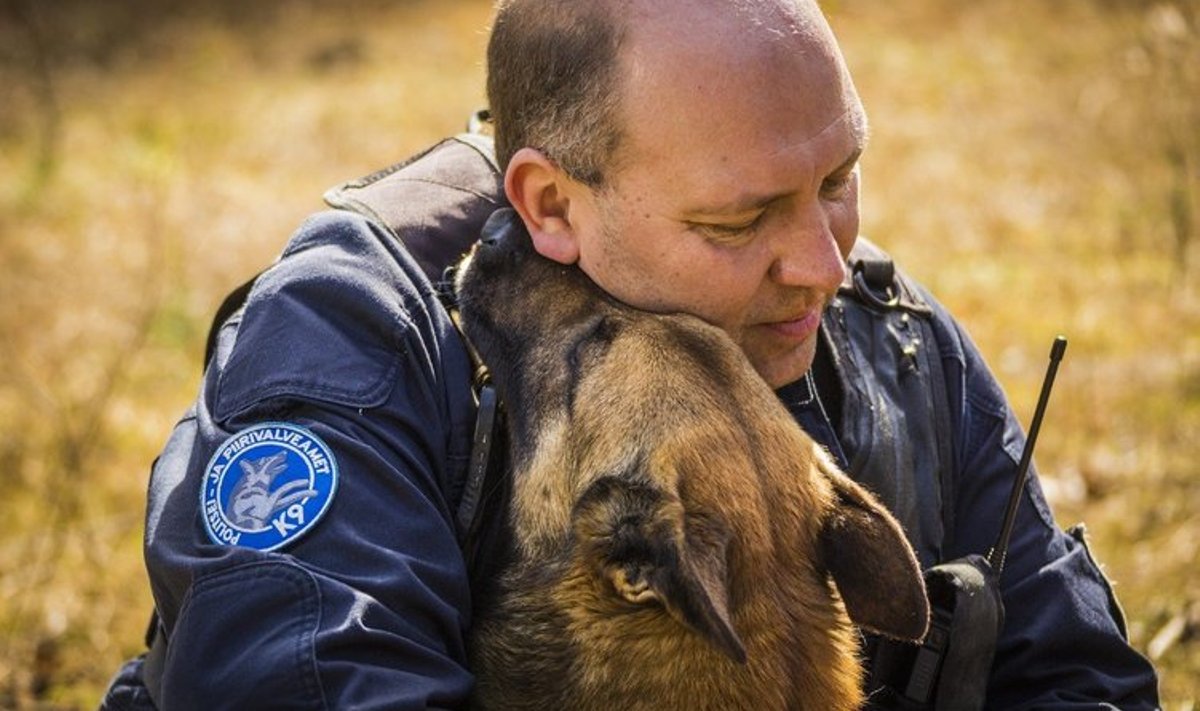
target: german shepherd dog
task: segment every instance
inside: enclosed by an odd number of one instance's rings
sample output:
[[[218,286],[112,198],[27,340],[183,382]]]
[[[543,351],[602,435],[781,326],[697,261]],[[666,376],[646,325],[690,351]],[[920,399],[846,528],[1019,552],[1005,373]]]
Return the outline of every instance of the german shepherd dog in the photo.
[[[855,709],[863,703],[859,639],[851,623],[901,639],[918,640],[926,631],[929,613],[919,566],[896,521],[869,494],[837,469],[828,455],[805,434],[727,334],[692,316],[649,314],[619,303],[594,285],[577,267],[561,265],[537,255],[521,222],[509,211],[492,216],[480,244],[460,264],[455,280],[463,330],[489,369],[506,409],[511,475],[504,563],[490,594],[477,601],[470,642],[477,707],[512,709]]]

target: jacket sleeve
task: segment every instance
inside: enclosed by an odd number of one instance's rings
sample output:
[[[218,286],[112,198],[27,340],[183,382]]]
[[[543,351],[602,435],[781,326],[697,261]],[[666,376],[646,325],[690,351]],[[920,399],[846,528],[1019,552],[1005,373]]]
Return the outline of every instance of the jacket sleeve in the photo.
[[[1148,661],[1128,644],[1123,616],[1110,586],[1090,554],[1081,527],[1068,534],[1057,528],[1033,468],[1020,503],[1001,584],[1006,619],[998,642],[989,684],[987,707],[998,709],[1072,709],[1093,708],[1150,709],[1158,707],[1156,674]],[[945,558],[951,559],[972,553],[985,554],[995,543],[1026,439],[1003,393],[967,334],[937,305],[936,323],[947,380],[955,436],[954,529]]]
[[[471,685],[463,642],[471,611],[467,582],[452,515],[469,447],[469,426],[474,416],[467,357],[450,321],[412,260],[381,231],[357,217],[330,212],[313,218],[297,233],[278,263],[258,280],[244,310],[224,326],[198,402],[178,426],[151,475],[145,552],[157,608],[169,641],[160,694],[165,708],[450,708],[463,706]],[[287,543],[273,550],[214,542],[206,528],[202,489],[213,470],[214,454],[248,428],[274,422],[316,435],[336,464],[336,488],[319,522],[290,521],[296,530]]]

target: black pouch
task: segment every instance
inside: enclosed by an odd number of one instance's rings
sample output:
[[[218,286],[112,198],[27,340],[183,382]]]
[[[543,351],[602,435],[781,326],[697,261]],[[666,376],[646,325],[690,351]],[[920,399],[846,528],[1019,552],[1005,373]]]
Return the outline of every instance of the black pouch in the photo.
[[[966,711],[983,708],[997,640],[1004,621],[1004,610],[997,577],[984,556],[972,555],[932,567],[924,575],[932,612],[930,629],[921,645],[881,640],[875,651],[869,688],[875,689],[869,708]]]

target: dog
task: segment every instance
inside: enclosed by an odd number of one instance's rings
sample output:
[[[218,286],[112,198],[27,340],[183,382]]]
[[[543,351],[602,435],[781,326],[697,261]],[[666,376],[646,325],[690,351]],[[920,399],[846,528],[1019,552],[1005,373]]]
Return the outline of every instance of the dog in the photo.
[[[863,703],[859,637],[852,624],[892,637],[918,641],[927,629],[929,610],[920,569],[898,523],[868,492],[848,478],[799,426],[728,335],[694,316],[645,313],[620,303],[595,286],[580,269],[540,257],[515,213],[503,210],[491,219],[479,244],[459,264],[454,281],[463,332],[488,368],[505,408],[511,470],[503,564],[488,593],[477,597],[468,644],[476,683],[474,707],[509,709],[627,709],[632,708],[855,709]]]

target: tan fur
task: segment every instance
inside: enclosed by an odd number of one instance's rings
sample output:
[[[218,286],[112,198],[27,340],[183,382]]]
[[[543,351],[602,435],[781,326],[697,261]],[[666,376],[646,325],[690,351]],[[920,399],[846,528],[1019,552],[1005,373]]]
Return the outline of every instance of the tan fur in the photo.
[[[803,432],[726,334],[690,316],[644,314],[607,299],[575,270],[550,263],[530,252],[519,229],[511,232],[464,265],[458,282],[466,331],[496,373],[514,435],[511,516],[514,556],[493,599],[481,603],[471,640],[479,706],[493,708],[636,708],[855,709],[862,703],[857,636],[825,564],[823,537],[847,496],[880,520],[906,558],[895,566],[905,584],[921,586],[917,568],[894,522]],[[677,564],[711,603],[717,631],[705,635],[680,610],[696,597],[656,585],[652,560],[613,558],[610,543],[627,535],[635,518],[665,549],[681,551]],[[726,615],[735,640],[722,642],[722,614]],[[516,254],[508,260],[495,260],[486,250]],[[509,373],[499,359],[525,364]],[[601,479],[614,482],[613,494],[597,485]],[[894,593],[885,580],[879,595]],[[739,641],[746,661],[736,660]]]

